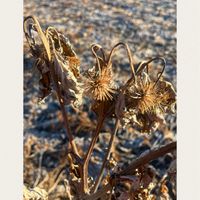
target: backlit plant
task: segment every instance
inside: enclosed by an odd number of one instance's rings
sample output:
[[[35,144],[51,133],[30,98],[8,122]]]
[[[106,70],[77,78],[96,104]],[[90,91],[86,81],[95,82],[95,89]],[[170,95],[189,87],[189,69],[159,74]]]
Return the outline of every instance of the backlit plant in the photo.
[[[39,81],[39,101],[43,100],[50,94],[55,93],[60,104],[63,117],[64,125],[69,141],[69,145],[67,151],[67,155],[63,162],[65,167],[67,162],[70,170],[69,179],[65,180],[67,191],[67,198],[72,199],[111,199],[115,186],[120,182],[129,184],[129,191],[120,195],[122,199],[155,199],[150,193],[152,180],[154,175],[152,171],[146,167],[147,163],[152,160],[176,149],[176,142],[173,142],[159,149],[153,150],[134,161],[125,169],[116,171],[112,175],[104,176],[105,168],[112,164],[111,154],[113,143],[120,123],[124,128],[131,126],[143,133],[153,133],[164,120],[164,114],[174,112],[174,108],[176,100],[175,95],[175,91],[171,83],[164,80],[163,75],[165,67],[165,60],[161,57],[156,57],[140,63],[136,65],[128,45],[122,42],[116,44],[111,50],[109,54],[106,53],[103,47],[98,44],[91,44],[91,50],[94,57],[95,65],[90,67],[85,73],[80,73],[80,69],[81,63],[70,42],[65,36],[53,27],[48,27],[44,32],[37,20],[34,16],[30,16],[24,19],[24,32],[32,53],[35,59],[35,65],[40,73],[41,77]],[[87,152],[83,156],[75,143],[73,131],[70,127],[69,118],[70,113],[67,113],[65,106],[70,105],[79,109],[85,95],[91,99],[91,109],[97,116],[97,125]],[[111,119],[115,119],[115,125],[111,134],[108,147],[103,160],[100,172],[97,172],[97,177],[94,181],[89,177],[88,166],[96,143],[103,125],[106,121]],[[124,84],[117,84],[113,74],[113,68],[112,57],[119,46],[124,47],[129,61],[131,72],[130,76]],[[157,75],[155,79],[149,71],[149,65],[156,60],[162,61],[163,67]],[[30,191],[25,188],[24,198],[27,199],[31,196]],[[41,199],[49,198],[45,194],[45,198],[41,196]],[[35,196],[39,189],[35,189]],[[103,186],[103,180],[107,181]],[[52,187],[47,193],[53,190]]]

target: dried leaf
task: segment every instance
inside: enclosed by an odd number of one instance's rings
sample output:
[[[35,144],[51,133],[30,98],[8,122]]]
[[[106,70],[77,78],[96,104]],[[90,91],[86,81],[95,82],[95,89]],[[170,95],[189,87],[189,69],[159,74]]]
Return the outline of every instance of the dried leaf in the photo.
[[[39,82],[40,90],[40,101],[46,97],[53,91],[58,89],[54,81],[58,82],[61,92],[62,101],[67,104],[73,103],[76,107],[82,103],[82,92],[80,80],[81,78],[79,70],[80,62],[68,39],[64,35],[60,33],[53,27],[48,27],[46,31],[43,32],[38,21],[37,21],[35,17],[30,16],[24,20],[24,31],[33,55],[37,59],[35,64],[41,75],[41,78]],[[37,36],[41,41],[39,44],[37,41]],[[32,32],[37,33],[33,35]],[[53,76],[55,71],[55,77]],[[31,18],[32,22],[29,21]]]
[[[66,64],[60,61],[56,55],[53,59],[53,64],[55,69],[56,77],[57,75],[59,86],[60,84],[62,98],[65,104],[70,104],[71,102],[74,103],[75,106],[79,106],[82,102],[82,92],[81,85],[75,77],[73,73],[69,70],[69,66]]]

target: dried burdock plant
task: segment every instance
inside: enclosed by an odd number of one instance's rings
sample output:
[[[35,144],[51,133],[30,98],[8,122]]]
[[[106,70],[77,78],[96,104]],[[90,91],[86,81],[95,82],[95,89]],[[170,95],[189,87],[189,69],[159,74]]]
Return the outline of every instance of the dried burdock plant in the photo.
[[[50,27],[44,32],[41,28],[39,23],[34,16],[30,16],[24,19],[24,31],[32,53],[36,60],[36,65],[41,74],[42,77],[39,82],[41,86],[40,89],[41,94],[40,100],[44,99],[48,95],[53,91],[55,91],[57,95],[58,99],[60,103],[66,129],[69,139],[72,148],[75,153],[78,154],[77,148],[73,140],[73,137],[69,126],[67,114],[65,110],[65,105],[71,102],[75,104],[79,104],[82,99],[81,97],[82,91],[79,84],[78,79],[80,78],[79,69],[79,60],[76,55],[68,39],[63,36],[62,34],[57,32],[55,28]]]
[[[88,174],[88,170],[89,160],[93,151],[94,147],[99,135],[102,126],[105,119],[116,114],[114,112],[115,110],[116,98],[119,94],[119,89],[115,86],[112,74],[112,57],[117,47],[124,46],[127,52],[128,57],[132,71],[132,78],[136,77],[135,76],[135,72],[133,63],[133,59],[129,48],[127,44],[120,42],[115,45],[111,50],[109,54],[107,60],[105,53],[103,49],[100,45],[94,44],[91,46],[93,54],[96,60],[96,66],[91,69],[93,70],[88,70],[88,77],[86,80],[86,93],[90,93],[92,98],[94,101],[92,106],[92,110],[98,115],[98,119],[97,128],[94,135],[89,147],[88,151],[84,160],[83,168],[82,173],[83,171],[84,188],[84,192],[88,192],[87,180]],[[101,181],[105,166],[110,157],[111,150],[114,140],[116,134],[118,129],[119,121],[117,117],[113,132],[110,138],[108,150],[107,151],[99,174],[96,181],[92,192],[96,191]],[[102,55],[101,57],[97,53],[98,50],[100,50]]]
[[[115,93],[116,87],[113,81],[112,68],[112,64],[107,62],[106,60],[104,51],[101,46],[97,44],[93,44],[91,47],[92,52],[96,59],[96,64],[93,68],[88,70],[87,73],[87,77],[85,83],[85,93],[90,96],[93,100],[101,101],[105,101],[110,100],[114,97],[111,96]],[[102,55],[102,57],[98,56],[97,52],[100,48]]]
[[[24,19],[24,31],[32,53],[36,60],[35,65],[40,72],[41,78],[39,82],[40,88],[40,101],[43,100],[52,93],[56,94],[60,104],[65,128],[69,139],[70,146],[67,150],[66,160],[62,160],[59,167],[49,173],[43,181],[36,181],[36,186],[44,186],[48,193],[52,193],[60,180],[63,176],[59,176],[69,164],[67,179],[64,180],[67,196],[71,199],[108,199],[115,198],[115,194],[118,182],[125,182],[125,185],[130,185],[129,191],[122,192],[118,199],[130,198],[135,199],[155,199],[150,194],[150,187],[153,177],[143,169],[148,162],[176,149],[176,141],[158,149],[151,151],[139,158],[122,170],[116,170],[114,174],[107,176],[107,184],[99,188],[105,175],[104,171],[110,160],[115,137],[117,133],[120,123],[125,127],[129,124],[140,131],[149,133],[155,131],[160,123],[163,123],[165,114],[174,112],[175,98],[176,94],[172,84],[163,79],[163,74],[165,67],[165,60],[160,57],[156,57],[136,65],[128,45],[122,42],[116,44],[111,50],[109,54],[98,44],[92,44],[91,50],[95,60],[95,65],[82,75],[80,72],[80,61],[68,39],[53,27],[48,27],[44,32],[37,20],[34,16],[30,16]],[[89,97],[92,103],[91,109],[97,116],[97,124],[87,151],[83,157],[80,157],[79,153],[84,151],[77,148],[69,124],[68,115],[65,108],[66,105],[77,107],[82,104],[83,96]],[[96,143],[103,125],[106,121],[114,118],[115,122],[100,170],[95,181],[91,180],[89,176],[89,163]],[[112,59],[117,48],[122,46],[125,50],[129,61],[131,71],[131,75],[124,85],[117,85],[113,73],[113,66]],[[163,67],[160,73],[159,71],[155,79],[149,71],[149,64],[157,60],[162,61]],[[137,174],[134,172],[140,168],[144,170]],[[30,154],[30,149],[26,147],[26,151]],[[87,120],[82,119],[85,124]],[[82,129],[79,124],[78,129]]]
[[[138,128],[141,132],[145,132],[149,133],[156,130],[158,127],[158,125],[164,121],[163,115],[166,113],[173,113],[176,99],[175,98],[176,94],[172,84],[162,79],[162,75],[164,71],[165,67],[165,61],[162,57],[158,57],[142,62],[139,66],[136,72],[135,80],[129,80],[125,87],[124,94],[118,99],[116,115],[120,118],[122,123],[125,126],[130,123],[134,126]],[[163,67],[162,71],[157,74],[157,80],[153,80],[148,73],[148,68],[146,73],[145,69],[153,60],[161,60],[163,63]]]
[[[41,74],[40,85],[40,90],[41,96],[38,101],[42,100],[53,91],[57,92],[56,91],[56,85],[52,82],[54,81],[51,72],[54,68],[55,78],[59,84],[61,92],[61,96],[62,100],[66,104],[74,103],[74,105],[81,104],[82,96],[82,90],[80,86],[80,71],[79,73],[80,62],[68,39],[63,34],[59,33],[56,29],[52,27],[48,27],[45,32],[42,31],[40,25],[34,17],[27,17],[25,21],[24,27],[32,27],[27,30],[25,28],[26,37],[28,41],[33,54],[36,58],[35,64],[37,68]],[[37,37],[39,37],[42,41],[38,42],[33,34],[38,33]],[[29,22],[30,18],[35,22]],[[51,63],[52,67],[49,67]]]
[[[96,129],[89,147],[85,157],[82,169],[83,185],[83,190],[84,194],[89,192],[88,183],[87,185],[88,179],[88,171],[89,161],[91,157],[92,153],[100,132],[103,123],[109,112],[109,107],[111,106],[113,98],[115,91],[112,74],[112,65],[106,61],[105,55],[104,51],[100,45],[94,44],[91,46],[92,52],[96,60],[96,65],[91,69],[87,70],[87,75],[85,81],[85,93],[89,95],[92,99],[93,102],[92,109],[98,116],[98,120]],[[97,52],[100,48],[102,56],[103,57],[97,56]]]

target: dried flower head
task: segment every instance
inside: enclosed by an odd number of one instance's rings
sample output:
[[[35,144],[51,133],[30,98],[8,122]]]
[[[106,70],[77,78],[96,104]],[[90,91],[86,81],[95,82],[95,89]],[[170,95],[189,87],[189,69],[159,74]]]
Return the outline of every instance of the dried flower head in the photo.
[[[88,78],[86,82],[85,88],[85,92],[90,95],[91,95],[94,100],[102,101],[111,100],[112,98],[112,94],[116,93],[115,92],[113,85],[114,85],[112,81],[111,69],[106,67],[102,69],[100,73],[99,72],[95,72],[95,68],[92,68],[90,72],[88,72]],[[91,72],[93,73],[90,73]],[[93,74],[95,75],[92,75]]]
[[[112,96],[115,92],[115,86],[113,81],[112,68],[112,64],[108,64],[105,58],[104,52],[101,46],[95,44],[91,46],[93,54],[96,58],[96,64],[93,68],[88,70],[87,73],[87,78],[85,82],[85,93],[91,97],[92,97],[92,99],[99,101],[107,101],[112,99]],[[100,48],[103,56],[101,57],[97,56],[96,51]]]
[[[135,76],[135,72],[134,68],[132,55],[128,45],[122,42],[119,42],[112,48],[109,54],[107,59],[105,58],[105,54],[101,46],[96,44],[92,45],[92,52],[94,56],[96,59],[96,66],[95,66],[87,72],[88,76],[86,80],[85,89],[86,94],[90,95],[91,96],[93,100],[95,100],[92,106],[92,110],[98,115],[102,114],[107,117],[115,117],[116,114],[115,109],[117,101],[117,96],[119,96],[120,91],[118,87],[114,81],[114,78],[112,72],[112,57],[115,51],[119,46],[123,46],[125,49],[128,56],[129,61],[132,73],[132,77],[134,80]],[[102,56],[97,55],[97,50],[101,51]]]
[[[85,87],[85,92],[90,96],[91,96],[94,101],[92,106],[92,110],[99,116],[110,117],[115,117],[116,113],[115,114],[115,109],[117,101],[117,96],[119,96],[119,89],[115,82],[114,83],[114,78],[112,72],[112,57],[115,51],[119,46],[123,46],[125,49],[129,59],[130,65],[132,72],[132,76],[134,80],[135,74],[135,69],[134,71],[133,61],[130,49],[129,49],[128,45],[122,42],[119,42],[112,48],[106,60],[104,51],[101,46],[96,44],[92,45],[92,52],[93,54],[96,59],[96,66],[95,66],[91,69],[87,71],[87,76]],[[101,56],[97,55],[97,50],[101,50]]]
[[[127,99],[127,106],[133,108],[139,112],[143,114],[146,112],[154,112],[157,102],[157,95],[156,97],[157,91],[157,87],[154,87],[154,83],[151,82],[149,77],[145,72],[141,78],[136,80],[134,84],[133,84],[129,87],[128,88],[125,94],[125,98]]]
[[[168,82],[161,79],[161,76],[164,70],[165,64],[165,60],[159,57],[158,58],[154,58],[147,62],[143,62],[139,67],[137,71],[136,70],[136,75],[135,80],[131,81],[127,84],[123,94],[118,99],[116,113],[117,117],[121,119],[122,123],[125,125],[131,123],[141,131],[144,132],[148,132],[148,133],[157,129],[159,124],[164,123],[164,118],[163,116],[165,113],[174,112],[174,107],[176,99],[175,98],[176,94],[172,84]],[[151,78],[148,73],[144,71],[147,64],[151,62],[156,59],[160,59],[163,61],[164,65],[162,72],[158,74],[158,78],[156,81]]]
[[[142,114],[147,113],[163,113],[169,111],[173,111],[173,107],[175,103],[175,92],[171,84],[172,83],[166,82],[168,81],[159,80],[156,84],[150,79],[149,75],[144,72],[142,77],[141,78],[136,80],[136,82],[129,87],[128,88],[125,95],[126,97],[127,103],[127,107],[134,108],[137,112]]]

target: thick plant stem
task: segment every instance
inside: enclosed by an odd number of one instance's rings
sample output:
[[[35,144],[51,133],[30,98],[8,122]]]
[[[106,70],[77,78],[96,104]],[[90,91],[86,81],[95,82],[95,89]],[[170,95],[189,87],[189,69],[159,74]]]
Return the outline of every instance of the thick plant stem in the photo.
[[[87,182],[88,176],[88,171],[89,161],[91,157],[93,150],[97,140],[102,126],[105,118],[101,116],[99,116],[99,117],[96,129],[93,137],[88,150],[85,156],[85,157],[82,169],[82,185],[83,193],[88,193],[88,180]]]
[[[94,194],[96,192],[103,177],[104,172],[105,168],[105,167],[107,163],[110,158],[110,156],[112,148],[114,141],[114,139],[116,135],[118,129],[119,123],[119,119],[116,119],[114,130],[110,138],[109,145],[104,159],[99,175],[96,180],[93,191]]]
[[[67,135],[69,139],[70,144],[72,148],[72,150],[75,154],[79,156],[79,155],[75,142],[74,142],[70,127],[69,126],[68,116],[66,111],[65,108],[64,102],[61,96],[60,86],[59,85],[57,77],[55,74],[54,66],[53,68],[50,64],[49,70],[50,68],[50,72],[52,76],[53,82],[54,82],[57,95],[57,97],[59,101],[61,107],[61,111],[63,116],[64,126],[66,130]]]
[[[176,150],[176,147],[177,143],[175,142],[173,142],[166,145],[154,150],[152,150],[147,154],[135,160],[123,170],[116,174],[117,177],[119,177],[119,179],[118,181],[120,181],[120,176],[122,176],[131,175],[135,173],[135,169],[136,169],[146,164],[152,160],[156,159],[168,153]],[[97,200],[102,196],[112,189],[114,183],[114,185],[117,183],[117,178],[116,181],[111,178],[109,183],[101,188],[95,193],[90,195],[83,198],[83,200]]]
[[[176,147],[177,143],[175,142],[173,142],[166,145],[154,150],[152,150],[147,154],[143,156],[142,156],[135,160],[127,167],[118,174],[122,176],[125,175],[129,175],[133,173],[134,173],[135,169],[149,162],[150,161],[155,159],[175,150],[176,150]]]

